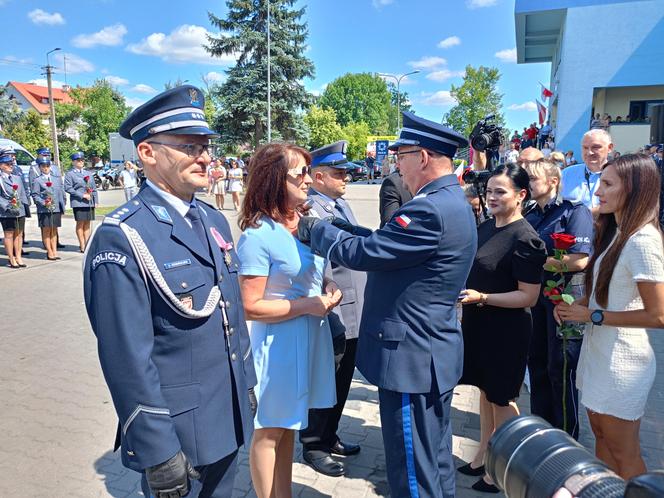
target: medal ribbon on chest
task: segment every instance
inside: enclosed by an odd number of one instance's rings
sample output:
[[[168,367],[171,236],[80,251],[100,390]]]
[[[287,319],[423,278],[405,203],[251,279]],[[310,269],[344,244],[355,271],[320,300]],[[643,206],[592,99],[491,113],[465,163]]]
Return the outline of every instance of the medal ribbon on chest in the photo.
[[[233,244],[225,241],[225,240],[219,231],[213,226],[210,230],[211,234],[219,246],[222,250],[224,254],[224,262],[229,269],[232,262],[232,258],[230,252],[233,247]]]

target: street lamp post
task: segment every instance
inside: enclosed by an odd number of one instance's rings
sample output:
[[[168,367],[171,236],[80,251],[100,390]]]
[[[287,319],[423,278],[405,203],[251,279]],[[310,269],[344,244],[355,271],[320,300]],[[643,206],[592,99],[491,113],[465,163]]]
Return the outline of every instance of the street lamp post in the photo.
[[[420,70],[416,70],[400,75],[396,75],[388,73],[376,73],[380,76],[394,78],[397,83],[397,105],[398,109],[397,118],[397,131],[401,128],[400,122],[401,118],[400,105],[400,81],[405,77],[409,75],[416,74],[420,72]]]
[[[57,132],[55,111],[52,92],[52,68],[49,62],[49,55],[53,52],[62,50],[58,47],[46,53],[47,64],[45,69],[46,69],[48,93],[52,139],[53,143],[53,156],[55,164],[62,173],[62,169],[60,168],[59,151]]]

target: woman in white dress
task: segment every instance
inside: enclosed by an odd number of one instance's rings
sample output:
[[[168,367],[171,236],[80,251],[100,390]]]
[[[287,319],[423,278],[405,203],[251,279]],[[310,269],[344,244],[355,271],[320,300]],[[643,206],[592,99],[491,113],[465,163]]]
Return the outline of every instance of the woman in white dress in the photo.
[[[228,190],[232,195],[232,200],[236,211],[239,211],[240,207],[240,192],[242,192],[243,186],[243,171],[238,165],[236,160],[231,159],[231,163],[227,174],[230,181]]]
[[[560,304],[554,312],[557,320],[587,322],[577,370],[577,385],[581,393],[581,402],[586,408],[596,441],[595,454],[625,480],[647,471],[640,452],[639,433],[640,422],[655,375],[655,357],[647,336],[646,328],[664,328],[664,249],[658,221],[660,186],[660,176],[655,164],[648,155],[628,154],[607,163],[603,169],[599,187],[595,195],[599,198],[599,216],[596,222],[593,249],[586,276],[587,296],[570,305]]]

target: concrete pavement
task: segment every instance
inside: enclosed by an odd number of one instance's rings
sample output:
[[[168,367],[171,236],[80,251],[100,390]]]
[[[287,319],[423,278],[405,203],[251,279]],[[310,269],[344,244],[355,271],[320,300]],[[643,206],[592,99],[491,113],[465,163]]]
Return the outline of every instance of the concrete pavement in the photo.
[[[39,240],[35,217],[26,223],[30,255],[25,259],[30,268],[20,270],[6,269],[7,258],[0,256],[0,278],[2,321],[0,328],[0,399],[2,403],[2,435],[0,449],[1,496],[34,497],[142,497],[137,474],[122,467],[117,454],[111,453],[117,420],[97,359],[95,340],[85,314],[81,284],[81,255],[77,249],[72,219],[66,218],[60,231],[62,241],[69,247],[61,252],[62,261],[47,262]],[[343,439],[362,444],[361,454],[346,458],[349,474],[341,479],[319,475],[301,462],[301,448],[297,445],[294,469],[294,497],[351,497],[388,496],[385,465],[377,406],[377,390],[356,373],[341,425]],[[479,437],[478,395],[474,388],[463,386],[456,388],[453,404],[454,453],[458,464],[472,459]],[[641,428],[643,451],[649,468],[664,468],[664,369],[659,370]],[[360,223],[370,227],[378,226],[377,185],[350,185],[347,197]],[[251,488],[246,451],[242,452],[233,497],[255,496]],[[475,479],[457,474],[458,497],[486,497],[469,489]],[[124,200],[121,190],[101,192],[102,205],[118,205]],[[658,358],[664,358],[664,333],[658,331],[650,336]],[[580,439],[588,448],[593,447],[592,434],[585,419]],[[239,234],[234,211],[226,210],[237,240]],[[528,396],[525,390],[518,403],[524,412],[528,412]],[[128,308],[117,312],[132,313],[129,302]]]

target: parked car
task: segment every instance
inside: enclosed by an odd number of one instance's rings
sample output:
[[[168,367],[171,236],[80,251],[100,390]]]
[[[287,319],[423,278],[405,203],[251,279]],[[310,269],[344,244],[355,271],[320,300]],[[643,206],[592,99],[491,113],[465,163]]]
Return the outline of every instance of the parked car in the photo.
[[[346,182],[348,183],[358,181],[366,178],[368,174],[368,170],[366,165],[364,161],[360,160],[354,161],[348,163],[347,169]]]
[[[24,177],[24,181],[27,183],[28,182],[29,174],[30,167],[35,159],[26,149],[16,142],[5,138],[0,138],[0,148],[5,147],[12,146],[16,153],[16,160],[19,167],[20,167]]]

